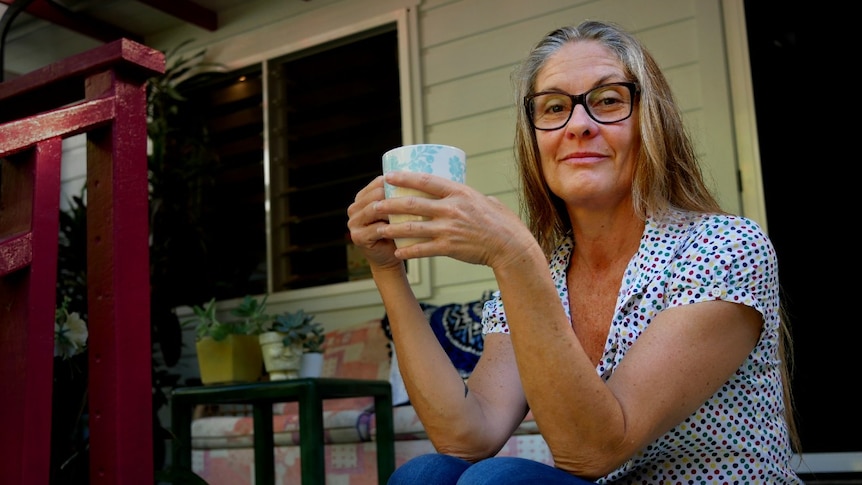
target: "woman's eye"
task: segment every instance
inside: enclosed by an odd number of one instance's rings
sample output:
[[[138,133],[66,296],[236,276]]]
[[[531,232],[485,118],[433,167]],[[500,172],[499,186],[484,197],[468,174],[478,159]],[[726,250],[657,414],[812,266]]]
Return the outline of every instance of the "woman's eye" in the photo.
[[[542,112],[549,114],[558,113],[567,111],[567,104],[566,99],[558,97],[548,99],[544,100]]]
[[[620,102],[619,98],[609,94],[608,95],[604,95],[595,100],[594,105],[601,106],[611,106]]]
[[[554,105],[549,105],[547,109],[546,110],[547,112],[556,113],[563,111],[564,109],[563,105],[559,104],[552,104]]]

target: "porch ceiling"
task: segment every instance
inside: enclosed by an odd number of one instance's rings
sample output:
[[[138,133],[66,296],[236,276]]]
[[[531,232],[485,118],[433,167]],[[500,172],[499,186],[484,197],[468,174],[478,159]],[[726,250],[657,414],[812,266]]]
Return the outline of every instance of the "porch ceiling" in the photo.
[[[69,30],[102,42],[109,42],[121,37],[141,41],[149,35],[187,23],[208,31],[214,31],[219,28],[218,15],[220,11],[242,4],[248,0],[28,0],[0,0],[0,16],[8,9],[22,10],[10,24],[10,32],[24,28],[31,28],[34,23],[48,24]]]

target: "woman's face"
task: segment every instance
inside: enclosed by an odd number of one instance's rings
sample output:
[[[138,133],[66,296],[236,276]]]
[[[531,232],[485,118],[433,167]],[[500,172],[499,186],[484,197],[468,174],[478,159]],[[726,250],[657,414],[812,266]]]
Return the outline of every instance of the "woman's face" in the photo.
[[[582,104],[577,104],[567,125],[555,131],[535,131],[539,149],[542,169],[546,180],[552,192],[565,201],[570,213],[581,209],[602,211],[619,209],[622,204],[631,205],[631,191],[634,167],[639,149],[639,133],[637,107],[629,118],[612,124],[602,124],[590,118]],[[609,83],[630,81],[624,75],[623,66],[610,50],[595,41],[581,41],[567,44],[549,58],[537,75],[535,91],[560,91],[575,95],[584,93],[597,86]]]

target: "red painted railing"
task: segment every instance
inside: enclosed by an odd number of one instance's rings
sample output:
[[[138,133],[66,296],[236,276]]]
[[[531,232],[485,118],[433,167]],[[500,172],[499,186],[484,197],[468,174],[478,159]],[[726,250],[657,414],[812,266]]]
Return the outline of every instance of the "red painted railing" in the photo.
[[[124,38],[0,84],[0,478],[0,482],[14,484],[47,484],[50,468],[54,314],[57,267],[62,139],[82,133],[87,133],[87,253],[90,463],[91,484],[153,484],[153,464],[146,137],[146,79],[164,71],[164,54]]]

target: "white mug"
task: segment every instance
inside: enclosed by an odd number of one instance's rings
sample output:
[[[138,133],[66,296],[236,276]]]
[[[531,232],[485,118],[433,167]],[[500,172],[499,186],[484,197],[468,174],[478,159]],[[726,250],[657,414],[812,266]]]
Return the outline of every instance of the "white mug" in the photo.
[[[453,146],[434,144],[416,144],[397,147],[386,152],[382,157],[384,174],[393,171],[403,171],[428,173],[444,177],[457,182],[464,183],[465,179],[466,159],[465,152],[461,149]],[[429,198],[435,198],[429,194],[421,191],[384,184],[386,198],[391,198],[407,196],[415,196]],[[390,223],[425,220],[425,217],[406,214],[391,214],[389,218]],[[423,238],[396,238],[395,245],[400,248],[408,246],[424,240]]]

